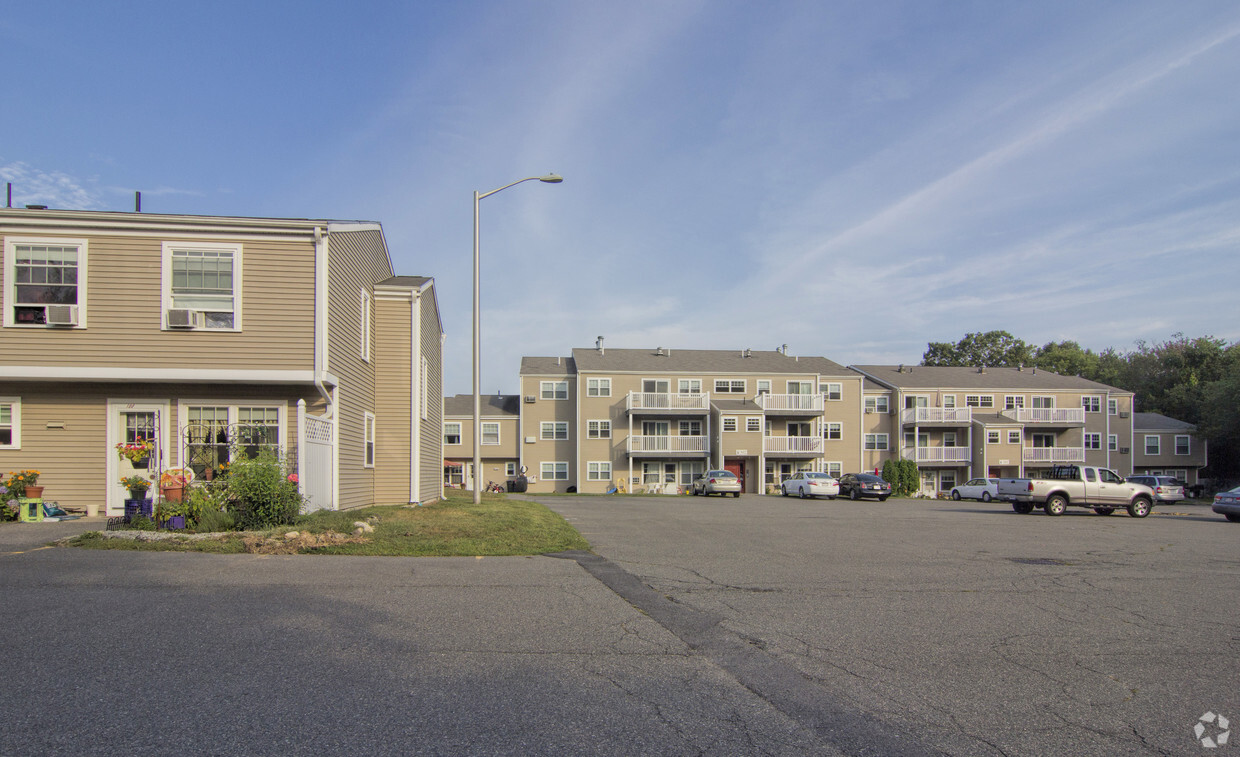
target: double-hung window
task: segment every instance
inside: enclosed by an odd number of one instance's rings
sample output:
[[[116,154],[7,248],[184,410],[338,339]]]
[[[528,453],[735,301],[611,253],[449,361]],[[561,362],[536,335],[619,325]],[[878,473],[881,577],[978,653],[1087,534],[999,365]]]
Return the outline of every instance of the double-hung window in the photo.
[[[0,397],[0,448],[15,449],[20,447],[20,399],[15,397]]]
[[[481,422],[481,444],[486,445],[496,445],[500,444],[500,424],[497,422]]]
[[[1119,447],[1118,442],[1118,435],[1114,434],[1108,434],[1108,451],[1118,451]]]
[[[1084,434],[1084,449],[1089,450],[1101,450],[1101,433],[1088,432]]]
[[[700,394],[702,391],[701,379],[678,379],[678,393],[683,394]]]
[[[540,384],[540,394],[542,399],[561,400],[567,399],[568,395],[568,381],[542,381]]]
[[[165,328],[188,327],[223,330],[241,330],[241,291],[242,245],[193,244],[168,242],[163,245],[164,267],[164,290]]]
[[[587,378],[587,397],[611,397],[611,378]]]
[[[867,450],[888,450],[888,434],[884,433],[877,434],[865,434],[864,439],[864,448]]]
[[[1161,441],[1161,437],[1157,435],[1146,435],[1144,439],[1145,443],[1145,455],[1155,456],[1160,454]]]
[[[540,469],[542,479],[557,481],[559,480],[568,481],[568,462],[541,462]]]
[[[1086,412],[1093,413],[1097,413],[1101,412],[1101,398],[1097,396],[1082,396],[1082,406]]]
[[[462,442],[462,424],[459,422],[444,422],[444,445],[460,445]]]
[[[541,422],[540,426],[541,438],[544,440],[568,440],[568,422]]]
[[[748,432],[761,432],[763,429],[763,420],[761,417],[751,416],[746,418],[746,428]]]
[[[1190,443],[1190,436],[1186,435],[1176,435],[1174,439],[1175,446],[1174,451],[1174,455],[1189,455],[1191,450]]]
[[[263,449],[278,454],[284,445],[283,425],[287,408],[283,403],[268,405],[248,403],[198,403],[190,401],[179,404],[178,416],[184,420],[182,431],[185,440],[184,463],[193,469],[197,476],[204,477],[207,469],[212,469],[218,474],[224,470],[235,450],[251,458]]]
[[[594,481],[611,481],[611,461],[591,461],[587,463],[587,480]]]
[[[374,468],[376,461],[376,415],[364,411],[364,457],[363,464],[365,468]]]
[[[733,432],[737,431],[737,418],[733,416],[725,416],[721,418],[722,428],[723,432]]]
[[[965,400],[966,407],[993,408],[994,404],[994,397],[991,395],[966,395]]]
[[[5,326],[85,326],[87,241],[83,239],[22,238],[8,237],[5,244],[4,289],[5,304],[3,322]]]
[[[611,420],[587,420],[587,438],[594,439],[606,439],[611,438]]]
[[[829,422],[824,424],[823,429],[823,435],[826,440],[842,440],[842,423],[836,422]]]
[[[1008,443],[1018,445],[1022,444],[1022,432],[1019,430],[1008,430]]]
[[[820,392],[827,401],[840,401],[842,398],[842,383],[833,382],[829,383],[820,384]]]
[[[889,397],[885,396],[877,396],[875,397],[867,397],[865,400],[865,408],[866,412],[889,413]]]
[[[714,384],[716,393],[733,393],[744,394],[746,390],[746,380],[738,380],[716,379]]]

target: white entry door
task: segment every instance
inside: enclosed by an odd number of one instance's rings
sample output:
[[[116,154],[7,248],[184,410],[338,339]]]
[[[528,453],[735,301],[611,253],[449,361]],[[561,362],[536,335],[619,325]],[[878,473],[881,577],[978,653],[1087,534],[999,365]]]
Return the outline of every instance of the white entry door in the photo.
[[[147,496],[157,493],[157,483],[153,479],[158,473],[160,463],[168,459],[167,427],[168,405],[137,401],[132,402],[109,400],[108,420],[107,471],[108,483],[106,509],[108,515],[121,515],[124,511],[124,500],[128,498],[128,490],[119,482],[122,478],[137,475],[152,479],[153,484]],[[155,449],[144,467],[118,455],[116,445],[137,443],[140,439],[154,441]]]

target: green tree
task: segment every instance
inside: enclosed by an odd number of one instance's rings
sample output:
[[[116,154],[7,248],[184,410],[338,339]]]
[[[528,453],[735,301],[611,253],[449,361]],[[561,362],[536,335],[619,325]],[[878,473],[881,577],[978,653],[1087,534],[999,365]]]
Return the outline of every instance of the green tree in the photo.
[[[1033,360],[1033,366],[1062,375],[1071,376],[1079,376],[1094,380],[1099,371],[1100,357],[1090,350],[1082,348],[1077,342],[1065,340],[1057,343],[1049,342],[1036,350]]]
[[[1034,348],[1006,331],[991,331],[983,333],[969,333],[957,343],[931,342],[923,356],[923,366],[1004,366],[1033,365]]]

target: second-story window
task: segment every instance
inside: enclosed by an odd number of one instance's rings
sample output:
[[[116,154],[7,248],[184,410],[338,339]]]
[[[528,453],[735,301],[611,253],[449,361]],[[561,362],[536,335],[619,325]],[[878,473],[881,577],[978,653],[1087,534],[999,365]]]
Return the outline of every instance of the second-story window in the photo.
[[[498,445],[500,442],[500,424],[497,422],[481,422],[481,444],[486,445]]]
[[[543,440],[568,440],[568,422],[541,422],[540,427],[540,435]]]
[[[1190,437],[1187,435],[1176,435],[1174,439],[1175,449],[1174,455],[1190,455]]]
[[[865,400],[865,409],[870,412],[885,413],[889,412],[889,398],[886,396],[878,396],[876,397],[867,397]]]
[[[678,379],[678,392],[682,394],[700,394],[702,385],[700,379]]]
[[[1082,406],[1086,412],[1093,413],[1097,413],[1101,412],[1101,398],[1097,396],[1082,396]]]
[[[568,381],[542,381],[540,384],[540,393],[542,399],[562,400],[568,397]]]
[[[611,397],[611,378],[587,378],[587,396],[592,397]]]
[[[164,243],[165,311],[170,311],[165,317],[165,327],[176,328],[182,327],[229,330],[240,330],[241,245],[216,246]]]
[[[746,384],[745,380],[738,380],[716,379],[714,385],[716,393],[736,393],[743,394],[746,390]]]
[[[83,323],[85,286],[86,240],[27,240],[10,238],[5,244],[5,297],[4,326],[76,326]]]
[[[829,401],[838,401],[842,399],[842,383],[826,383],[820,385],[820,390],[825,399]]]
[[[459,422],[444,422],[444,445],[461,445],[461,440],[462,424]]]

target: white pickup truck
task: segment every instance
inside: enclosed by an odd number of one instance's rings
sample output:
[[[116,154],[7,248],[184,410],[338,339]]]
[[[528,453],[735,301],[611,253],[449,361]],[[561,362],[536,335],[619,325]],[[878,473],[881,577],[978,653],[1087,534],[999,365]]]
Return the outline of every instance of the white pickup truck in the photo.
[[[1068,506],[1092,508],[1099,514],[1110,515],[1119,507],[1124,507],[1133,518],[1144,518],[1150,513],[1155,499],[1153,490],[1148,486],[1125,482],[1123,478],[1109,469],[1075,465],[1061,465],[1051,469],[1043,479],[1000,479],[998,485],[998,499],[1011,501],[1016,513],[1027,514],[1040,505],[1048,515],[1057,516],[1063,514]]]

